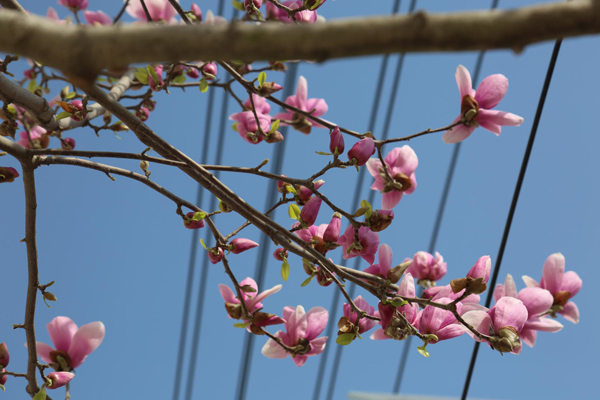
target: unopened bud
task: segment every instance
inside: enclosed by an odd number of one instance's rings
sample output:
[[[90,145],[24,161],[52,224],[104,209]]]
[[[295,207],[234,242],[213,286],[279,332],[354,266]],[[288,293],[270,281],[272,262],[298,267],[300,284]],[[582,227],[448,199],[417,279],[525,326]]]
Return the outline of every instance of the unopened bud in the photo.
[[[288,257],[288,251],[283,248],[278,248],[274,251],[273,256],[274,258],[279,261],[283,261],[283,259]]]
[[[68,372],[52,372],[48,374],[48,378],[51,380],[51,384],[46,386],[47,389],[55,389],[64,386],[72,380],[75,374]]]
[[[386,275],[386,279],[390,280],[394,284],[400,281],[400,280],[412,262],[412,260],[408,260],[394,267],[388,271]]]
[[[337,242],[340,233],[341,223],[341,216],[339,213],[335,212],[332,217],[332,218],[323,235],[323,239],[327,242]]]
[[[1,343],[0,344],[0,367],[4,367],[8,366],[10,359],[10,355],[7,347],[5,343],[3,342]]]
[[[394,218],[394,214],[393,210],[375,210],[371,215],[368,220],[370,228],[373,232],[379,232],[384,230],[392,224]]]
[[[57,301],[57,298],[53,293],[49,292],[44,292],[43,296],[44,298],[45,299],[49,301]]]
[[[225,203],[221,200],[220,199],[218,206],[219,210],[224,213],[228,213],[232,211],[232,209]]]
[[[278,143],[284,140],[284,138],[282,134],[278,131],[276,131],[268,134],[265,139],[266,142],[271,144],[274,143]]]
[[[222,248],[214,247],[208,251],[208,255],[209,261],[213,264],[215,264],[220,263],[224,256],[224,253]]]
[[[339,155],[343,153],[345,148],[344,138],[338,126],[336,126],[333,130],[330,136],[330,144],[329,148],[331,153]]]
[[[237,303],[231,303],[225,302],[225,307],[227,312],[229,316],[233,319],[239,320],[240,319],[242,315],[242,311],[241,304]]]
[[[9,183],[14,181],[14,179],[20,176],[16,169],[15,169],[11,167],[0,167],[0,183]]]
[[[265,97],[273,94],[279,91],[284,88],[282,86],[274,82],[265,82],[260,88],[258,92],[259,96]]]
[[[69,137],[70,138],[66,138],[61,141],[61,145],[62,149],[67,150],[73,150],[75,147],[75,143],[76,143],[74,139]]]
[[[241,253],[258,246],[258,243],[255,242],[251,240],[243,238],[239,238],[231,241],[231,251],[233,254],[237,254]]]

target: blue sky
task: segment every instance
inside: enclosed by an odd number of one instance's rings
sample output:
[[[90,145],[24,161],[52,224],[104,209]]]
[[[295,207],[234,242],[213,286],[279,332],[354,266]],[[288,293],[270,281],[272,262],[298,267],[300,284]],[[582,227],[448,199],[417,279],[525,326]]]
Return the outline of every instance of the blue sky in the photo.
[[[45,325],[57,315],[70,316],[79,326],[100,319],[106,326],[106,339],[78,370],[72,386],[73,399],[133,398],[171,398],[190,245],[191,231],[184,229],[172,203],[139,184],[120,177],[113,183],[103,173],[64,166],[51,166],[38,169],[38,238],[41,283],[56,280],[52,290],[59,299],[49,310],[40,300],[36,320],[38,340],[49,343]],[[565,327],[559,334],[541,333],[534,349],[526,347],[520,356],[500,355],[486,347],[481,347],[470,392],[473,397],[494,399],[565,398],[593,398],[596,391],[596,360],[600,355],[600,346],[589,334],[600,330],[590,288],[600,275],[593,262],[600,237],[597,175],[600,165],[597,127],[599,78],[597,73],[599,37],[564,40],[544,111],[502,265],[500,281],[510,272],[522,289],[521,274],[539,279],[546,256],[559,251],[566,256],[566,269],[578,272],[585,284],[575,299],[582,317],[578,326],[561,319]],[[464,275],[480,256],[490,254],[494,263],[552,48],[552,42],[528,47],[519,55],[504,50],[486,54],[481,77],[500,72],[510,79],[508,94],[497,108],[525,117],[521,128],[505,128],[499,138],[480,128],[463,144],[436,248],[448,263],[448,273],[441,284]],[[458,64],[474,69],[476,52],[444,54],[411,54],[406,57],[390,130],[392,138],[449,124],[460,111],[454,73]],[[395,223],[380,236],[393,250],[395,262],[427,248],[453,146],[442,143],[441,134],[432,134],[409,143],[419,156],[418,189],[397,206]],[[220,265],[210,265],[193,398],[234,398],[245,330],[235,329],[226,315],[217,284],[229,282]],[[324,118],[360,132],[367,129],[381,56],[300,64],[299,73],[307,78],[309,97],[325,97],[330,108]],[[12,355],[11,370],[25,371],[24,333],[11,327],[23,321],[27,275],[24,238],[24,199],[20,183],[0,186],[3,302],[0,339],[8,344]],[[402,389],[403,393],[460,396],[473,344],[467,336],[427,347],[432,357],[419,356],[414,340]],[[349,391],[391,392],[404,343],[393,341],[373,342],[365,338],[344,349],[334,399],[344,399]],[[208,96],[196,90],[157,95],[158,105],[147,122],[157,133],[195,159],[201,154]],[[259,353],[266,339],[256,338],[247,399],[310,398],[320,359],[314,356],[300,369],[289,360],[268,360]],[[328,149],[327,130],[314,129],[309,137],[292,130],[286,138],[283,174],[305,178],[320,168],[329,160],[313,152]],[[298,258],[291,258],[291,278],[266,303],[268,311],[279,312],[285,305],[329,306],[334,287],[300,286],[305,277]],[[227,125],[224,165],[254,166],[273,155],[274,145],[252,146],[242,141]],[[89,128],[72,131],[79,149],[141,152],[144,148],[131,133],[122,133],[122,140],[104,131],[98,139]],[[356,0],[330,0],[320,9],[327,18],[390,13],[392,0],[365,3]],[[266,209],[265,198],[271,184],[262,178],[224,174],[220,178],[257,209]],[[357,172],[348,168],[325,175],[324,193],[338,205],[349,208]],[[174,168],[151,165],[152,179],[182,197],[194,202],[197,186]],[[445,11],[486,8],[488,1],[418,2],[418,9]],[[255,276],[257,250],[229,257],[237,277]],[[397,54],[391,57],[374,135],[381,135]],[[214,162],[223,93],[216,92],[208,162]],[[269,256],[275,248],[270,244],[264,289],[281,283],[278,262]],[[45,14],[49,4],[66,16],[64,8],[51,1],[22,1],[32,13]],[[5,398],[25,399],[24,383],[10,377]],[[90,0],[90,8],[116,15],[121,3]],[[216,219],[222,232],[228,232],[244,221],[231,214]],[[501,9],[535,3],[531,1],[500,0]],[[137,171],[136,162],[100,160]],[[217,1],[200,1],[201,10],[217,9]],[[323,207],[318,223],[329,223],[331,211]],[[243,236],[259,241],[259,231],[248,227]],[[285,211],[274,216],[282,225],[292,224]],[[283,84],[283,73],[269,73],[269,78]],[[330,323],[338,323],[341,306],[330,315]],[[372,178],[367,177],[362,196],[367,197]],[[330,357],[324,381],[326,389],[332,362]],[[17,166],[16,162],[4,156],[2,165]],[[195,273],[194,305],[200,272]],[[231,101],[227,114],[239,111]],[[407,11],[409,1],[402,1],[401,12]],[[203,208],[208,208],[209,198],[204,196]],[[232,15],[229,2],[224,15]],[[339,251],[331,257],[339,262]]]

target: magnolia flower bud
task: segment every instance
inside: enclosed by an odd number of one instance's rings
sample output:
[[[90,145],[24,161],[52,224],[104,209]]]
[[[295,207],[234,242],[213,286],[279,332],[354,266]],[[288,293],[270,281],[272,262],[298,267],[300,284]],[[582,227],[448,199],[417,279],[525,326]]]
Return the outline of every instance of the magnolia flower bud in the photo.
[[[205,224],[204,220],[195,221],[192,219],[196,213],[192,211],[193,212],[188,212],[186,215],[187,218],[184,219],[184,226],[188,229],[198,229],[203,228]]]
[[[340,233],[341,225],[341,215],[337,212],[333,214],[331,221],[325,231],[323,235],[323,240],[327,242],[337,242]]]
[[[11,167],[0,167],[0,183],[4,183],[5,182],[9,183],[14,181],[14,179],[20,176],[16,169],[15,169]]]
[[[53,382],[45,387],[48,389],[55,389],[64,386],[68,383],[73,379],[75,375],[69,372],[52,372],[48,374],[48,378]]]
[[[331,153],[339,155],[343,153],[345,148],[344,139],[339,127],[336,126],[333,130],[330,136],[330,144],[329,148]]]
[[[238,254],[258,246],[258,243],[255,242],[251,240],[242,238],[238,238],[231,241],[232,248],[231,251],[234,254]]]
[[[250,14],[254,14],[258,12],[254,9],[255,7],[257,11],[261,6],[262,4],[262,0],[245,0],[244,3],[244,9]]]
[[[327,0],[303,0],[303,6],[310,10],[315,10],[322,6],[325,2]]]
[[[200,77],[200,72],[195,68],[191,68],[191,67],[186,69],[186,75],[192,79],[196,79]]]
[[[392,223],[394,216],[394,212],[391,210],[375,210],[371,215],[368,220],[370,228],[373,232],[379,232],[385,230]]]
[[[197,4],[193,3],[191,6],[191,10],[193,15],[196,19],[197,21],[201,22],[202,20],[202,12],[200,8]]]
[[[310,199],[313,193],[311,190],[304,186],[298,186],[297,191],[300,202],[305,203]],[[326,182],[323,180],[318,180],[313,182],[315,190],[317,190]]]
[[[285,257],[287,260],[288,255],[288,251],[283,248],[278,248],[274,251],[273,255],[275,259],[279,261],[283,261]]]
[[[357,143],[349,150],[348,154],[348,158],[350,161],[357,160],[355,162],[358,167],[364,165],[375,152],[375,144],[372,138],[368,137],[363,139]]]
[[[88,112],[84,110],[83,104],[81,100],[73,100],[70,104],[73,106],[70,111],[68,109],[67,111],[72,112],[71,120],[72,119],[76,121],[81,121],[86,118],[87,113]]]
[[[508,353],[521,346],[521,342],[519,332],[512,326],[507,326],[499,329],[498,334],[499,339],[493,345],[494,348],[502,353],[506,352]]]
[[[7,347],[5,343],[3,342],[1,343],[0,344],[0,367],[4,367],[8,366],[10,359],[10,355]]]
[[[485,284],[489,279],[491,268],[491,261],[490,256],[481,256],[478,260],[468,273],[467,276],[475,279],[478,278],[482,278]]]
[[[218,70],[216,64],[213,62],[206,64],[202,69],[203,76],[208,80],[212,80],[215,79]]]
[[[266,142],[271,144],[274,143],[278,143],[284,140],[284,138],[282,134],[278,131],[276,131],[268,134],[268,135],[265,139]]]
[[[6,382],[8,377],[9,376],[5,374],[5,375],[0,376],[0,385],[4,385]],[[1,372],[5,372],[7,371],[3,368],[2,367]]]
[[[139,118],[142,122],[146,121],[149,117],[150,111],[145,107],[140,107],[140,109],[135,111],[135,116]]]
[[[308,227],[312,226],[315,222],[317,218],[320,208],[322,201],[319,197],[312,197],[304,206],[301,211],[300,216],[300,220]]]
[[[73,150],[75,147],[75,141],[74,139],[69,137],[70,138],[66,138],[61,141],[61,145],[62,149],[67,150]]]
[[[274,82],[265,82],[260,88],[258,93],[260,94],[258,95],[265,97],[270,95],[279,91],[284,88],[282,86]]]
[[[212,264],[216,264],[220,262],[223,258],[224,257],[224,253],[222,248],[213,247],[213,248],[208,251],[208,256],[209,260]]]

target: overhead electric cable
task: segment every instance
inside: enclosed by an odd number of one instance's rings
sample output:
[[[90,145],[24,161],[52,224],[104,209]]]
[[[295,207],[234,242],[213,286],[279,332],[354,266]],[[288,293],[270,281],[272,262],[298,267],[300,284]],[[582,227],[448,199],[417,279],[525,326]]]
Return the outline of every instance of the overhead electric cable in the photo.
[[[495,267],[490,281],[488,285],[488,293],[486,298],[485,307],[489,307],[490,305],[507,242],[523,182],[539,124],[547,95],[562,42],[562,39],[558,39],[555,43],[538,104],[531,131],[520,170],[510,207],[501,242]],[[461,398],[462,400],[466,400],[480,344],[476,341],[472,354]]]

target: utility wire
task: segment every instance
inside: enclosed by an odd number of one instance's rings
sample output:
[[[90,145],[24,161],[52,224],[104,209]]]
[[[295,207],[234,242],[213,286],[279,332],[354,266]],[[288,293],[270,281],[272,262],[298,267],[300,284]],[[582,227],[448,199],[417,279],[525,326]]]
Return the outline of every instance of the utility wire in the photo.
[[[435,250],[448,197],[458,158],[462,143],[460,142],[454,146],[454,147],[440,202],[436,216],[434,227],[428,248],[428,252],[432,255]],[[393,393],[399,393],[413,336],[409,336],[404,345],[396,378],[393,389]],[[485,53],[485,51],[481,51],[478,55],[473,76],[473,83],[479,82],[479,77]],[[499,0],[494,0],[491,9],[495,9]]]
[[[380,67],[379,76],[375,92],[368,129],[369,133],[373,131],[376,123],[376,119],[383,90],[383,86],[384,82],[390,55],[386,53],[382,59]],[[313,391],[313,400],[319,400],[321,389],[327,363],[329,350],[332,346],[326,346],[320,357],[319,366]],[[363,182],[365,174],[364,168],[359,171],[359,174],[351,210],[358,207]],[[339,302],[340,294],[340,290],[335,290],[333,295],[331,308],[333,314]],[[335,324],[329,322],[325,336],[332,337]],[[392,11],[392,15],[398,13],[400,6],[400,0],[395,0]],[[340,264],[345,261],[342,257]]]
[[[490,282],[485,304],[486,308],[490,306],[493,293],[493,288],[495,287],[509,234],[519,197],[532,149],[544,106],[547,95],[562,42],[562,39],[558,39],[555,44],[550,61],[538,104],[531,131],[525,152],[515,189],[502,238],[496,263],[492,278]],[[462,400],[466,400],[480,344],[476,341],[473,351],[461,398]]]
[[[255,335],[251,334],[246,334],[244,340],[243,351],[238,379],[237,393],[236,398],[242,400],[245,398],[247,390],[249,373],[249,369],[252,359],[252,352],[254,344]],[[255,275],[259,290],[264,284],[264,278],[268,257],[270,240],[266,235],[262,235],[260,240],[259,251],[257,258]],[[286,143],[288,142],[287,136],[288,126],[283,126],[281,132],[286,139],[273,147],[273,167],[271,172],[280,176],[284,157]],[[286,75],[284,86],[283,98],[284,100],[291,95],[297,75],[298,69],[298,63],[292,63]],[[270,188],[267,191],[267,195],[265,201],[267,208],[274,204],[278,195],[275,184],[271,184]]]

